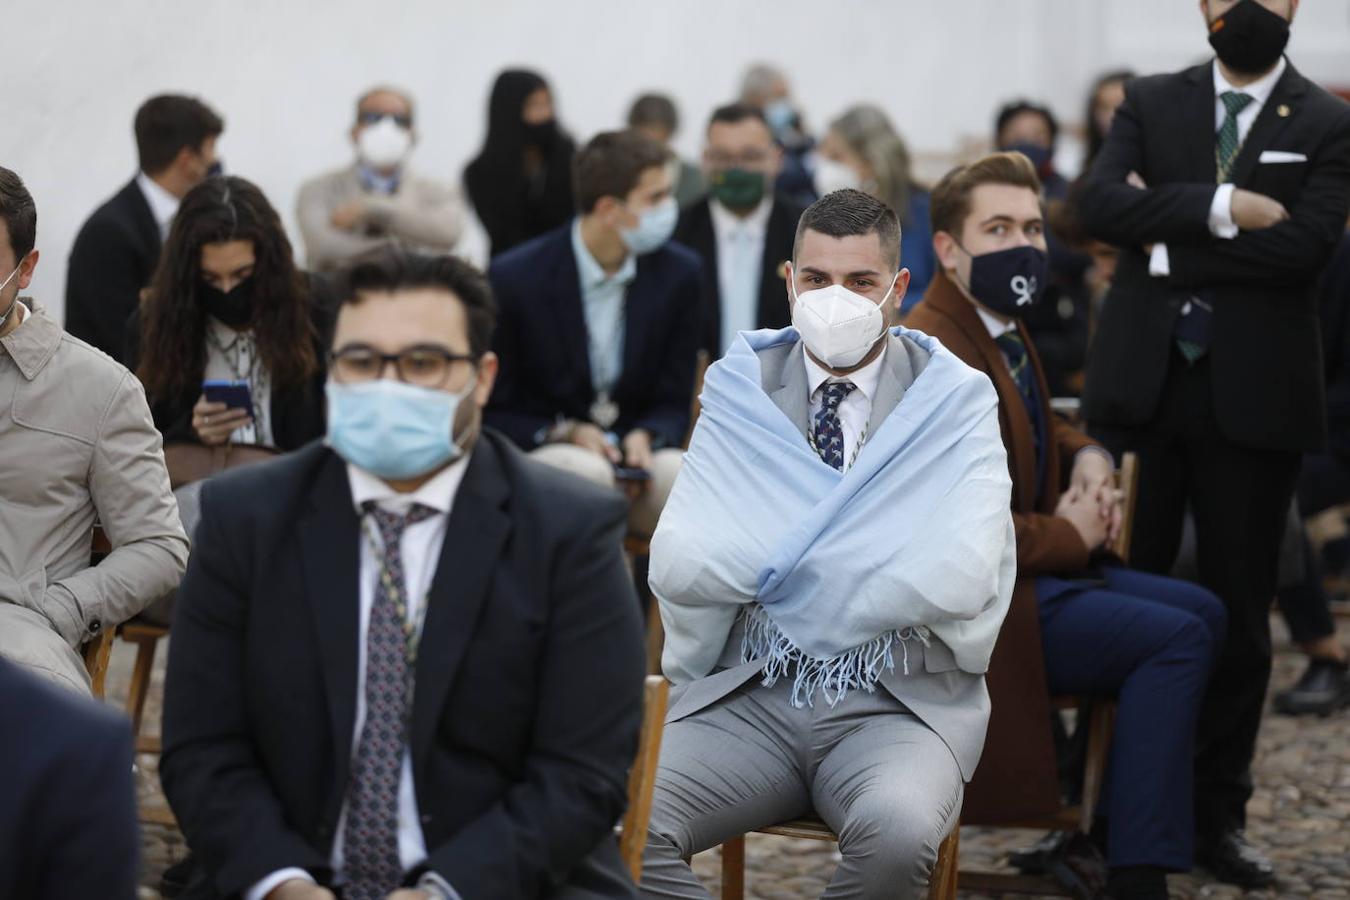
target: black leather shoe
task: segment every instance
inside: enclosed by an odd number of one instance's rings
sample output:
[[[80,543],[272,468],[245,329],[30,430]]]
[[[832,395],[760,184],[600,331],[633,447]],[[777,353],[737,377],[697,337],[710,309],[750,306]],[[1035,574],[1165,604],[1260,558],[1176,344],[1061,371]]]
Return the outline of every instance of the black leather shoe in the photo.
[[[1312,714],[1326,716],[1350,705],[1350,664],[1323,658],[1311,658],[1307,668],[1296,684],[1291,688],[1276,695],[1273,705],[1278,712],[1289,715]]]
[[[1240,829],[1233,829],[1225,832],[1213,841],[1201,841],[1197,847],[1196,862],[1208,870],[1219,881],[1248,889],[1263,888],[1274,884],[1275,877],[1272,863],[1248,842],[1244,832]]]

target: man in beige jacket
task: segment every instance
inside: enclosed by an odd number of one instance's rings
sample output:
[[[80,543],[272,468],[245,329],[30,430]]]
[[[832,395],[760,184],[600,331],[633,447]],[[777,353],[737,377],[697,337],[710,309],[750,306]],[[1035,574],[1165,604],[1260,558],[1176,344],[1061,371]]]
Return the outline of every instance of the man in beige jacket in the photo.
[[[317,177],[303,184],[298,199],[297,214],[308,257],[308,268],[318,271],[337,269],[359,256],[388,244],[435,253],[449,252],[459,239],[463,221],[463,206],[457,188],[412,174],[405,165],[416,139],[413,101],[406,93],[380,86],[365,93],[358,101],[351,138],[358,155],[353,165]]]
[[[79,652],[80,646],[133,616],[179,584],[189,552],[164,462],[161,437],[154,427],[141,385],[128,370],[88,344],[73,337],[17,296],[31,281],[39,256],[35,246],[36,210],[31,196],[16,173],[0,166],[0,655],[78,692],[89,693],[89,680]],[[92,532],[97,519],[111,543],[112,551],[97,567],[90,567]]]

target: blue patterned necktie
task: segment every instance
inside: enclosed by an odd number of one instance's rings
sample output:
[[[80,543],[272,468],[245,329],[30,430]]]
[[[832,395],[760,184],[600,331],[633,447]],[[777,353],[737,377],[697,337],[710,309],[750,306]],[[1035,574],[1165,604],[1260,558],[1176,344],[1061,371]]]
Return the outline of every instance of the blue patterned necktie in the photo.
[[[1225,116],[1216,135],[1215,144],[1216,182],[1222,184],[1230,181],[1233,168],[1241,149],[1240,131],[1237,117],[1255,100],[1250,94],[1234,91],[1224,91],[1218,98],[1224,106]],[[1212,308],[1200,298],[1193,298],[1184,305],[1174,329],[1174,343],[1187,362],[1193,364],[1206,354],[1210,341]]]
[[[365,719],[352,763],[347,799],[343,852],[344,898],[348,900],[381,900],[402,883],[403,875],[398,843],[398,797],[403,755],[406,748],[413,673],[409,650],[406,588],[401,551],[401,538],[406,528],[436,514],[435,510],[416,504],[406,516],[392,513],[368,503],[362,507],[377,527],[383,547],[382,561],[366,635]]]
[[[838,414],[838,408],[842,402],[856,387],[851,381],[826,383],[822,388],[822,402],[820,411],[814,416],[814,425],[811,443],[820,457],[825,463],[842,472],[844,468],[844,441],[841,423]]]

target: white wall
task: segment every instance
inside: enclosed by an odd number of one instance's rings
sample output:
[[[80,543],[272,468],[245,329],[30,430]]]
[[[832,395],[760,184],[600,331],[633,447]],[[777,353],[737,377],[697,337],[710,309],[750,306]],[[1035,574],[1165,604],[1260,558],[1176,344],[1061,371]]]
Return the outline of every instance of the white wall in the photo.
[[[1043,98],[1068,122],[1078,121],[1087,85],[1096,72],[1124,64],[1148,71],[1178,68],[1204,56],[1208,48],[1195,0],[565,0],[1,0],[7,36],[0,99],[0,163],[22,174],[38,202],[41,265],[31,290],[53,312],[61,310],[68,249],[83,218],[134,174],[132,114],[144,97],[162,91],[190,92],[208,101],[228,122],[220,148],[229,171],[258,181],[285,217],[294,239],[294,196],[304,177],[350,159],[346,134],[355,95],[375,81],[407,86],[418,99],[422,140],[414,162],[423,171],[455,181],[481,141],[487,93],[497,70],[515,64],[535,67],[552,79],[564,123],[579,139],[619,123],[632,97],[646,88],[670,91],[688,121],[678,144],[689,155],[697,151],[702,121],[713,106],[730,99],[746,64],[760,58],[786,67],[810,123],[818,125],[854,101],[875,101],[887,108],[916,151],[933,166],[963,140],[984,137],[995,105],[1020,94]],[[1305,74],[1325,82],[1350,85],[1350,0],[1304,0],[1289,53]],[[462,249],[481,260],[484,241],[475,234]]]

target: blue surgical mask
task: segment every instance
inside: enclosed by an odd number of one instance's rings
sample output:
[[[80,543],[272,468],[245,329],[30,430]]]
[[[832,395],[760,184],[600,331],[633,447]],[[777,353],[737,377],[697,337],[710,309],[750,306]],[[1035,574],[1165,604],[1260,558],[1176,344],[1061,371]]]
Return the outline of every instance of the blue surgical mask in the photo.
[[[1053,150],[1038,144],[1026,142],[1018,142],[1001,147],[1002,152],[1020,152],[1029,159],[1039,174],[1044,174],[1050,171],[1053,161]]]
[[[796,124],[796,113],[789,99],[785,98],[780,98],[770,102],[764,107],[763,112],[766,121],[774,135],[780,137]]]
[[[460,395],[383,379],[356,384],[327,383],[328,422],[326,443],[346,461],[380,478],[398,480],[415,478],[433,471],[460,457],[463,451],[453,438],[454,419],[459,406],[473,390],[472,382]]]
[[[678,205],[673,197],[669,197],[639,215],[639,224],[633,229],[621,229],[621,238],[631,252],[640,255],[654,251],[669,241],[675,229],[678,218]]]

